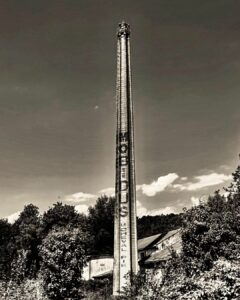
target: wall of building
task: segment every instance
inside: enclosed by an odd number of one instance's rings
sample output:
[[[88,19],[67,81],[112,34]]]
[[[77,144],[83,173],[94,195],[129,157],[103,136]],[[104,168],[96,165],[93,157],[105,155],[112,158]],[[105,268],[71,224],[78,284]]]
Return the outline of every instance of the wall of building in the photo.
[[[87,265],[83,270],[83,279],[86,280],[92,279],[99,276],[103,275],[107,273],[111,273],[113,270],[113,258],[111,257],[100,257],[102,258],[92,259],[90,260]],[[170,247],[173,246],[174,250],[178,252],[181,251],[181,247],[179,247],[179,244],[181,244],[181,231],[177,231],[177,232],[170,236],[166,238],[164,238],[152,246],[152,248],[139,251],[138,256],[138,257],[140,261],[143,257],[147,258],[155,253]],[[158,276],[162,276],[161,272],[160,270]],[[176,249],[175,250],[174,245],[177,245]]]
[[[82,278],[85,280],[88,280],[98,276],[100,276],[106,273],[114,271],[113,270],[113,258],[109,257],[105,257],[107,258],[103,258],[93,259],[89,261],[86,267],[85,266],[83,270],[83,274]]]
[[[138,252],[138,260],[141,260],[150,256],[155,250],[154,246],[153,248],[148,249],[144,250]]]

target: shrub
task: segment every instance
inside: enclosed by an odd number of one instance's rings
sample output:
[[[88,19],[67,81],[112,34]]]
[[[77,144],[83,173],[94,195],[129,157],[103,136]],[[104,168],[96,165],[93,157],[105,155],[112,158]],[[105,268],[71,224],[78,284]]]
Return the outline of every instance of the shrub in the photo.
[[[42,264],[41,271],[43,278],[43,286],[49,298],[58,300],[69,299],[83,299],[82,281],[81,277],[83,268],[86,263],[87,258],[86,253],[86,249],[87,235],[79,228],[53,229],[44,240],[41,249],[40,254],[42,258]]]
[[[49,300],[48,298],[43,291],[42,282],[40,279],[36,280],[28,280],[30,279],[22,281],[19,285],[14,281],[5,282],[1,281],[0,284],[0,299],[3,300]]]

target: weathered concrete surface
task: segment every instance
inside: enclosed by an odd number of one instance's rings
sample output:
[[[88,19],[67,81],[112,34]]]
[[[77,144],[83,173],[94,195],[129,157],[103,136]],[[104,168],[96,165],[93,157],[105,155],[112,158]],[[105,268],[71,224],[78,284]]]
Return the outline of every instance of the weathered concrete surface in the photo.
[[[119,26],[117,37],[117,99],[117,122],[116,145],[116,194],[114,240],[114,260],[113,283],[113,294],[118,296],[121,292],[123,287],[130,282],[125,276],[129,273],[137,273],[138,269],[137,244],[136,219],[136,193],[135,170],[134,145],[133,103],[132,102],[131,77],[130,58],[130,26],[123,21]]]

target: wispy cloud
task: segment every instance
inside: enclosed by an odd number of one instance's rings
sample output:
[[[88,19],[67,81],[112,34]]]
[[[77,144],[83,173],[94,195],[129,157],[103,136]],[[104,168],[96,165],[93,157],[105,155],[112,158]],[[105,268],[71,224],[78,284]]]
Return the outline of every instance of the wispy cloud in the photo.
[[[115,196],[115,188],[111,187],[107,188],[106,188],[99,191],[99,194],[109,196],[110,197],[111,195],[111,197]]]
[[[200,201],[199,202],[199,197],[194,197],[193,195],[190,200],[191,200],[192,205],[195,206],[199,205]]]
[[[78,204],[80,205],[76,205],[75,208],[78,213],[80,213],[87,214],[88,212],[89,205],[83,204]]]
[[[178,178],[179,178],[178,174],[174,173],[173,173],[166,174],[168,175],[158,177],[158,179],[149,184],[143,184],[139,186],[139,187],[144,195],[151,197],[156,195],[158,193],[163,191],[169,186]]]
[[[160,209],[151,210],[150,213],[151,216],[159,215],[163,214],[164,215],[174,213],[176,212],[174,207],[169,207],[170,206]]]
[[[19,211],[16,212],[8,216],[7,219],[9,223],[14,223],[18,218],[21,212]]]
[[[137,206],[136,211],[137,209],[137,216],[139,217],[143,217],[141,216],[147,215],[147,210],[138,199],[137,201]]]
[[[194,191],[211,186],[221,184],[231,179],[233,177],[230,175],[215,173],[205,175],[197,176],[194,177],[194,181],[186,182],[187,183],[174,184],[173,187],[180,190],[181,191]]]
[[[174,207],[167,207],[159,209],[155,209],[149,210],[145,207],[144,207],[140,201],[137,201],[137,213],[138,217],[143,217],[141,216],[147,215],[154,216],[164,214],[164,215],[172,213],[176,212],[175,211]]]
[[[149,184],[141,184],[136,186],[136,190],[144,195],[148,197],[153,197],[157,194],[166,191],[172,192],[176,191],[181,192],[197,192],[208,187],[218,185],[231,180],[232,176],[221,173],[212,172],[212,173],[196,176],[195,176],[190,179],[187,177],[181,177],[176,173],[170,173],[166,175],[161,176],[156,179]],[[97,195],[88,193],[80,192],[65,196],[65,201],[75,203],[75,207],[78,212],[87,214],[88,210],[88,207],[93,204],[100,195],[105,195],[109,197],[115,195],[115,187],[107,187],[98,191]],[[166,207],[162,208],[156,208],[150,210],[143,206],[141,202],[137,200],[137,213],[139,217],[145,215],[149,215],[153,216],[155,215],[175,213],[179,210],[180,205],[173,205],[173,203],[170,205],[166,203]],[[192,195],[190,199],[190,204],[188,199],[188,204],[197,205],[199,204],[199,197]],[[13,219],[19,215],[16,213],[8,218]]]
[[[98,196],[97,195],[81,192],[77,192],[79,193],[76,193],[65,196],[64,200],[67,202],[70,202],[75,203],[75,207],[76,211],[80,213],[87,214],[89,206],[93,204],[96,200]]]
[[[68,202],[73,202],[77,203],[82,202],[88,202],[89,200],[93,200],[97,198],[97,196],[93,194],[85,193],[81,192],[77,192],[79,193],[75,193],[70,195],[65,196],[65,199],[64,200]]]
[[[193,180],[188,180],[188,177],[181,177],[176,173],[171,173],[159,177],[155,180],[149,184],[145,184],[137,185],[136,188],[137,191],[141,191],[145,196],[152,197],[159,193],[164,191],[168,188],[172,191],[176,190],[181,191],[194,191],[198,190],[223,183],[231,179],[231,175],[222,174],[213,172],[213,173],[193,177]],[[112,187],[108,187],[99,191],[100,194],[104,194],[108,196],[114,196],[116,190]],[[173,184],[176,180],[177,180],[177,183]]]

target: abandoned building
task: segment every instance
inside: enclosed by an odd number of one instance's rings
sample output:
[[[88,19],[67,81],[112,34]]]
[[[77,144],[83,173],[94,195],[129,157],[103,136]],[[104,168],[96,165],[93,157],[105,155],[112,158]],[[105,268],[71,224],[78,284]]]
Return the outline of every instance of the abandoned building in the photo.
[[[165,234],[161,234],[161,233],[138,240],[138,259],[140,267],[143,268],[149,269],[163,265],[165,261],[171,257],[173,251],[178,254],[181,252],[182,247],[181,232],[181,228],[172,230]],[[83,271],[83,279],[87,280],[91,279],[100,278],[106,277],[112,274],[113,270],[113,256],[102,256],[100,257],[91,258],[86,266]]]

